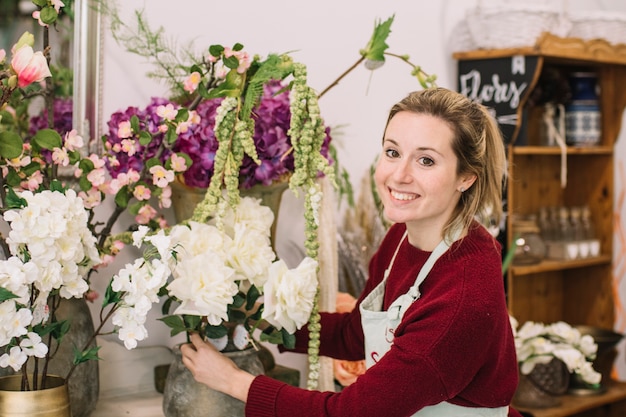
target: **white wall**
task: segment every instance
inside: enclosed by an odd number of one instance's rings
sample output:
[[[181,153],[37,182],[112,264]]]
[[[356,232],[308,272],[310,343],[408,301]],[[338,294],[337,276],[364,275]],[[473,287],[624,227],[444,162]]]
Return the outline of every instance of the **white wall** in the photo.
[[[293,52],[291,56],[308,66],[310,83],[320,91],[359,58],[358,50],[366,45],[376,19],[384,19],[396,14],[388,42],[390,52],[410,55],[411,61],[422,66],[427,72],[437,74],[439,86],[455,89],[456,65],[450,54],[460,47],[450,39],[454,28],[466,11],[481,1],[453,0],[436,1],[416,0],[391,0],[365,3],[361,0],[319,0],[312,2],[281,0],[226,2],[180,0],[174,3],[163,0],[118,0],[121,13],[127,23],[133,21],[132,12],[143,8],[152,28],[163,26],[166,33],[182,47],[192,40],[198,49],[214,43],[229,45],[239,41],[251,53],[263,55],[274,52]],[[384,67],[371,74],[363,68],[358,68],[320,101],[324,118],[330,126],[345,125],[342,136],[335,139],[340,151],[340,163],[347,168],[356,187],[378,153],[380,140],[389,107],[409,92],[420,88],[416,80],[410,78],[410,67],[398,60],[390,59]],[[108,34],[104,40],[104,69],[103,116],[132,105],[145,106],[151,96],[167,96],[167,87],[145,77],[152,64],[122,50]],[[562,1],[552,0],[555,4],[564,5],[570,10],[615,10],[626,12],[626,4],[620,0],[605,0],[599,3],[593,0]],[[151,335],[147,344],[173,344],[164,325],[159,322],[150,328]],[[626,153],[623,146],[618,148],[618,159],[624,160]],[[623,181],[618,179],[615,184],[623,190]],[[623,318],[618,318],[618,326],[625,327]],[[620,295],[626,299],[626,289],[621,289]],[[616,275],[616,283],[622,280]]]

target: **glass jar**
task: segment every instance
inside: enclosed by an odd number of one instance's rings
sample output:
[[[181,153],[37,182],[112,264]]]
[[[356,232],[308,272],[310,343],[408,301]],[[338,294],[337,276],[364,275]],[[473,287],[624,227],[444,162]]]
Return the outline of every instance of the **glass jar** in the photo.
[[[544,241],[541,236],[540,228],[534,218],[524,219],[515,220],[513,224],[513,231],[515,248],[513,264],[520,265],[525,265],[539,263],[545,258],[547,249]]]

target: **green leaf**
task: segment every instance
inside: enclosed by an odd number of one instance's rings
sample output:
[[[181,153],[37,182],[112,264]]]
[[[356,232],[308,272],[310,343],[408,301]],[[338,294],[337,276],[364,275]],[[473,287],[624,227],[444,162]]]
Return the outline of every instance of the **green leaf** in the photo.
[[[224,47],[221,45],[216,45],[218,44],[214,45],[211,45],[209,48],[209,53],[214,57],[220,57],[223,52],[224,52]]]
[[[167,316],[157,319],[163,322],[171,329],[170,336],[174,336],[178,334],[187,330],[183,321],[182,317],[176,315]]]
[[[187,121],[189,118],[189,111],[187,108],[181,107],[177,112],[175,119],[176,122],[178,123]]]
[[[263,331],[260,335],[260,341],[264,342],[268,342],[277,345],[283,343],[283,338],[281,332],[276,329],[272,327],[268,330]]]
[[[252,310],[261,294],[255,285],[252,285],[249,289],[246,295],[246,310]]]
[[[42,22],[48,25],[51,25],[55,23],[58,17],[58,13],[56,11],[54,7],[46,6],[41,9],[40,14],[40,18]]]
[[[140,131],[140,123],[139,118],[135,115],[133,115],[130,120],[132,132],[135,133]]]
[[[103,308],[109,305],[119,303],[122,299],[122,294],[113,290],[111,285],[113,281],[111,280],[108,285],[106,289],[105,294],[103,298],[102,305]]]
[[[27,201],[23,198],[19,197],[12,188],[8,188],[7,192],[6,203],[6,208],[9,209],[19,209],[27,206]]]
[[[23,149],[23,141],[21,137],[14,132],[8,131],[0,132],[0,156],[7,159],[11,159],[19,157],[22,153]]]
[[[0,302],[4,302],[4,301],[16,298],[20,298],[19,297],[8,290],[2,287],[0,287]]]
[[[147,168],[149,169],[154,166],[161,165],[161,161],[158,158],[154,157],[149,159],[145,162],[146,169]]]
[[[81,160],[81,155],[79,151],[75,150],[71,151],[68,152],[68,153],[70,165],[74,165],[75,164]]]
[[[62,139],[59,133],[52,129],[41,129],[35,134],[31,140],[31,143],[34,143],[38,147],[43,149],[52,150],[55,148],[60,148],[62,145]]]
[[[82,352],[74,345],[74,356],[73,363],[76,365],[92,360],[101,360],[98,356],[98,352],[101,346],[97,346],[88,349]]]
[[[129,202],[132,197],[132,193],[129,190],[129,186],[125,185],[118,191],[115,197],[115,202],[118,207],[123,208],[127,208]]]
[[[5,180],[6,183],[10,188],[19,186],[21,182],[21,178],[13,168],[8,168],[7,174]]]
[[[291,334],[284,328],[282,329],[281,330],[282,340],[283,344],[286,348],[291,349],[295,348],[296,339],[295,335]]]
[[[51,181],[49,188],[51,191],[62,192],[60,193],[65,193],[66,188],[63,184],[62,182],[57,179],[55,179]]]
[[[379,20],[376,22],[373,34],[366,47],[359,52],[365,59],[375,61],[385,61],[384,53],[388,48],[389,46],[386,41],[391,31],[391,26],[395,16],[391,16],[390,18],[383,22]]]
[[[178,139],[178,135],[176,132],[176,130],[171,128],[170,130],[169,128],[165,135],[165,140],[168,145],[173,145],[176,141]]]
[[[93,161],[87,158],[80,160],[78,167],[85,173],[91,172],[95,167]]]
[[[213,339],[218,339],[227,335],[228,334],[228,330],[224,325],[220,325],[216,326],[207,325],[204,330],[206,337]]]
[[[88,180],[86,176],[81,176],[79,179],[79,186],[81,190],[86,192],[90,190],[93,186],[93,184]]]
[[[153,138],[152,136],[149,132],[145,131],[140,131],[139,134],[139,142],[142,146],[146,146],[150,144],[151,143]]]
[[[144,201],[138,201],[140,202],[136,202],[128,207],[128,211],[131,215],[135,216],[139,213],[140,209],[148,203]]]
[[[186,325],[188,330],[199,330],[202,319],[202,316],[190,315],[183,315],[183,319]]]
[[[245,303],[245,296],[240,292],[233,297],[233,302],[231,303],[232,307],[237,308],[238,308],[242,307]]]

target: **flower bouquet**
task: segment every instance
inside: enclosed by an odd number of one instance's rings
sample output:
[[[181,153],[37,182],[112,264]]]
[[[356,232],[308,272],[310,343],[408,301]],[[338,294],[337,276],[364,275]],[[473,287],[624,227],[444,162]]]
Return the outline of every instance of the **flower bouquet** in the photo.
[[[547,325],[530,321],[525,322],[518,330],[518,321],[511,316],[511,323],[514,331],[517,356],[521,374],[528,375],[540,364],[547,364],[556,358],[565,364],[569,372],[578,375],[583,381],[591,386],[597,386],[600,382],[601,374],[592,368],[592,362],[596,355],[597,345],[591,335],[581,335],[580,331],[564,322],[558,322]]]
[[[162,136],[161,140],[172,143],[171,150],[186,153],[194,163],[179,178],[184,184],[205,189],[204,199],[197,204],[190,218],[157,235],[145,234],[142,240],[137,233],[135,242],[148,248],[144,253],[149,256],[125,267],[112,290],[130,295],[129,290],[135,277],[158,274],[166,296],[163,321],[172,328],[172,333],[200,332],[220,347],[235,346],[242,348],[253,342],[253,334],[261,320],[270,324],[261,334],[261,339],[290,346],[294,343],[292,333],[308,322],[310,332],[309,387],[315,389],[319,372],[319,314],[318,315],[317,286],[311,279],[317,275],[319,210],[323,198],[319,178],[325,176],[333,183],[338,178],[330,156],[330,132],[321,117],[317,101],[328,89],[319,94],[308,85],[306,67],[286,54],[271,54],[266,57],[252,56],[238,43],[228,47],[212,45],[197,58],[186,54],[186,60],[181,60],[162,39],[162,30],[151,31],[141,12],[136,12],[137,29],[128,27],[113,8],[106,8],[114,38],[128,50],[156,61],[158,71],[148,75],[167,80],[171,87],[171,98],[154,98],[146,109],[131,107],[114,115],[109,122],[109,134],[105,136],[105,149],[119,152],[115,160],[118,165],[108,164],[113,177],[131,166],[141,166],[140,158],[132,157],[119,134],[129,117],[136,117],[140,126],[158,135],[152,122],[154,114],[161,115],[186,108],[195,126],[179,130],[175,140]],[[241,197],[240,191],[255,185],[269,185],[278,181],[289,181],[289,188],[297,195],[304,194],[306,257],[299,267],[289,271],[272,251],[268,231],[272,222],[265,222],[258,230],[247,222],[232,221],[259,203]],[[375,26],[374,33],[355,64],[330,86],[335,85],[363,61],[371,69],[381,66],[387,46],[385,42],[390,32],[391,18]],[[434,78],[412,64],[412,72],[424,86],[434,85]],[[121,311],[115,322],[124,329],[122,313],[133,329],[133,297],[128,302],[128,314]],[[199,271],[196,258],[200,249],[208,252],[203,256],[213,271]],[[168,284],[160,271],[167,265],[174,279]],[[408,56],[395,56],[408,63]],[[129,343],[133,344],[131,331]]]
[[[9,57],[6,50],[0,48],[0,200],[3,220],[0,241],[3,258],[0,262],[0,310],[3,314],[0,326],[0,366],[22,374],[22,390],[36,390],[45,388],[50,362],[60,351],[59,346],[70,330],[70,320],[62,319],[57,312],[65,299],[93,299],[98,296],[90,289],[90,281],[100,268],[110,262],[126,243],[130,243],[130,232],[113,236],[112,229],[122,213],[127,211],[135,215],[136,222],[153,230],[166,225],[153,206],[163,209],[169,207],[168,186],[175,175],[184,172],[191,162],[185,154],[170,152],[164,160],[150,159],[141,171],[130,170],[114,179],[107,176],[106,166],[112,159],[104,155],[83,155],[85,147],[83,138],[66,123],[56,123],[68,116],[53,105],[55,88],[49,64],[50,45],[46,45],[43,51],[33,51],[34,35],[26,32],[11,49]],[[79,365],[97,357],[98,348],[93,343],[105,323],[121,305],[111,298],[101,309],[101,322],[84,345],[77,346],[63,377],[67,381]],[[38,9],[34,17],[39,20],[45,34],[63,12],[63,4],[58,1],[37,1]],[[22,110],[39,97],[45,101],[46,125],[38,114],[30,119],[32,129],[24,128]],[[174,131],[187,121],[187,112],[181,112],[162,120],[161,132]],[[114,200],[114,207],[103,222],[96,212],[106,197]],[[151,134],[135,126],[135,133],[145,145],[152,140]],[[162,150],[168,146],[165,141],[159,145]]]

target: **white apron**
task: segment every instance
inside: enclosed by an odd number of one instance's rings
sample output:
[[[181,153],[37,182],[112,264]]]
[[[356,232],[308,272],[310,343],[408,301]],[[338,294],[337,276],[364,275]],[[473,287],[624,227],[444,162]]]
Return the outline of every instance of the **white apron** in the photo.
[[[439,257],[450,247],[442,240],[426,261],[419,273],[414,284],[407,293],[397,298],[391,305],[387,311],[382,311],[385,288],[387,280],[401,245],[408,235],[406,231],[397,247],[388,267],[385,271],[382,282],[369,294],[365,298],[359,306],[365,341],[366,368],[368,368],[375,364],[390,348],[393,342],[395,330],[402,319],[404,314],[411,304],[420,297],[419,287],[426,277]],[[490,408],[482,408],[464,407],[445,402],[425,407],[413,415],[420,417],[508,417],[508,407]]]

